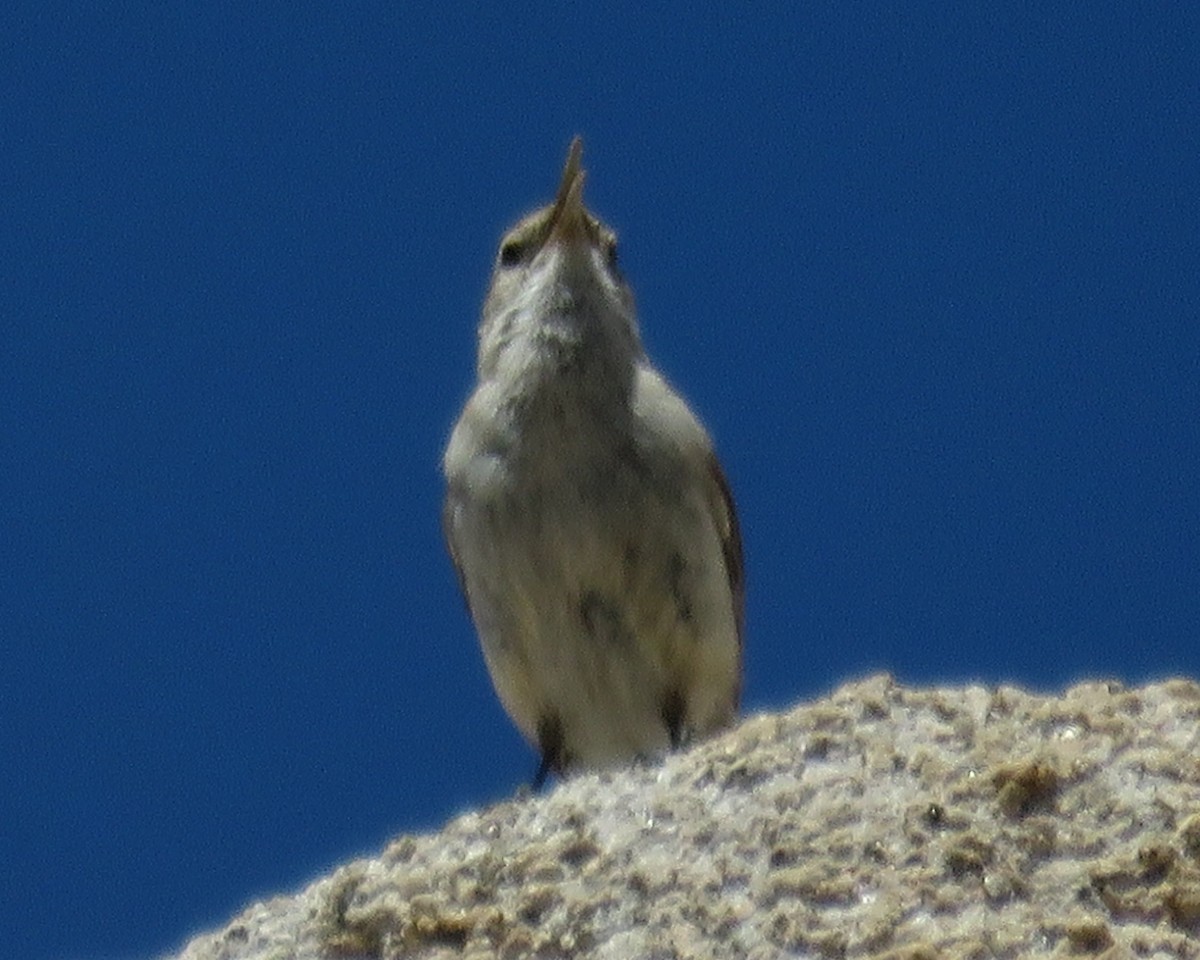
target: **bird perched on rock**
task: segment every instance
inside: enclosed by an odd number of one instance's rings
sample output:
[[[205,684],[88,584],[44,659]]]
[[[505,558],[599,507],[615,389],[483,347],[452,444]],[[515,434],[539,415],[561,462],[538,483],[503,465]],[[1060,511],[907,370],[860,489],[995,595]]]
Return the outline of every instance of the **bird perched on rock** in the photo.
[[[477,386],[463,409],[445,452],[444,529],[496,692],[512,720],[541,754],[535,785],[547,776],[657,754],[729,724],[737,712],[741,678],[743,602],[742,548],[731,494],[704,427],[650,363],[641,344],[631,291],[618,267],[616,235],[583,206],[582,145],[573,140],[554,202],[519,221],[500,242],[478,332]]]

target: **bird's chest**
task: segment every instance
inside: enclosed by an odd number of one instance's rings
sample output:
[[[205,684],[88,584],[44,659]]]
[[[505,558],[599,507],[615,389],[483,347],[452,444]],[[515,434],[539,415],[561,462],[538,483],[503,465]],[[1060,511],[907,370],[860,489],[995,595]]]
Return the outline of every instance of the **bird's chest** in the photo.
[[[622,534],[627,523],[644,510],[653,493],[649,470],[631,437],[607,424],[581,418],[565,418],[560,425],[545,424],[523,431],[521,444],[512,451],[502,495],[513,521],[547,536],[559,530],[565,535],[600,537]]]
[[[560,370],[554,377],[513,397],[504,410],[509,495],[524,499],[533,509],[540,500],[566,499],[582,504],[612,499],[619,489],[625,489],[641,468],[643,459],[636,443],[633,420],[627,398],[589,377],[580,379]]]
[[[492,517],[522,548],[528,562],[543,569],[557,565],[610,564],[615,556],[654,532],[660,494],[650,459],[637,443],[626,412],[610,405],[581,403],[575,398],[549,397],[539,404],[523,407],[512,434],[519,439],[509,447],[501,484],[494,492]]]

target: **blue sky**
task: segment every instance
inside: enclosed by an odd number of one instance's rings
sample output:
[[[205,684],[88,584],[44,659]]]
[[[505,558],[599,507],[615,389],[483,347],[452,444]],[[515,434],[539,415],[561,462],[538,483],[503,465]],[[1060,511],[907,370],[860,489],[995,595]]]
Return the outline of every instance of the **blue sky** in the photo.
[[[1200,670],[1200,333],[1199,14],[1187,5],[728,4],[688,16],[632,4],[289,4],[16,4],[3,13],[0,308],[8,332],[0,359],[0,644],[0,789],[1,956],[93,960],[157,955],[261,896],[292,889],[340,861],[509,793],[532,774],[535,760],[496,704],[439,534],[440,451],[473,379],[474,328],[497,238],[515,218],[551,197],[569,139],[584,135],[588,204],[618,230],[648,349],[714,433],[740,508],[748,568],[747,709],[783,707],[886,668],[908,683],[1013,682],[1050,690],[1087,676],[1143,681]]]

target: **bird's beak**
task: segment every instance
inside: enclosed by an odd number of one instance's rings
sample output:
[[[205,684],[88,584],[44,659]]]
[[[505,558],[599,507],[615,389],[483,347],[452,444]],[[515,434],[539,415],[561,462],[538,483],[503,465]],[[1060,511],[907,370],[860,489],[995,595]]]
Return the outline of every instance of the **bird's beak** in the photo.
[[[548,242],[564,242],[573,239],[581,234],[585,219],[585,213],[582,201],[582,191],[585,175],[581,168],[582,140],[577,135],[571,143],[551,214]]]

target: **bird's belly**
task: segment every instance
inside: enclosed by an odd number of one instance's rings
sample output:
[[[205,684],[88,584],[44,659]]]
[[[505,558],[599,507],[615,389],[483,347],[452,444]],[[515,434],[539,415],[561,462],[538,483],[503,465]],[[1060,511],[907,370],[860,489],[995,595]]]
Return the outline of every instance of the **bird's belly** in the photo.
[[[644,472],[618,463],[601,470],[591,469],[549,477],[516,478],[480,516],[479,540],[489,543],[491,580],[483,592],[489,624],[480,633],[488,666],[504,706],[528,738],[537,743],[539,726],[550,717],[562,725],[565,750],[573,763],[594,767],[633,756],[662,752],[670,742],[663,709],[676,696],[690,705],[695,727],[708,728],[726,720],[736,698],[738,656],[729,587],[716,537],[704,510],[683,491],[649,485]]]

